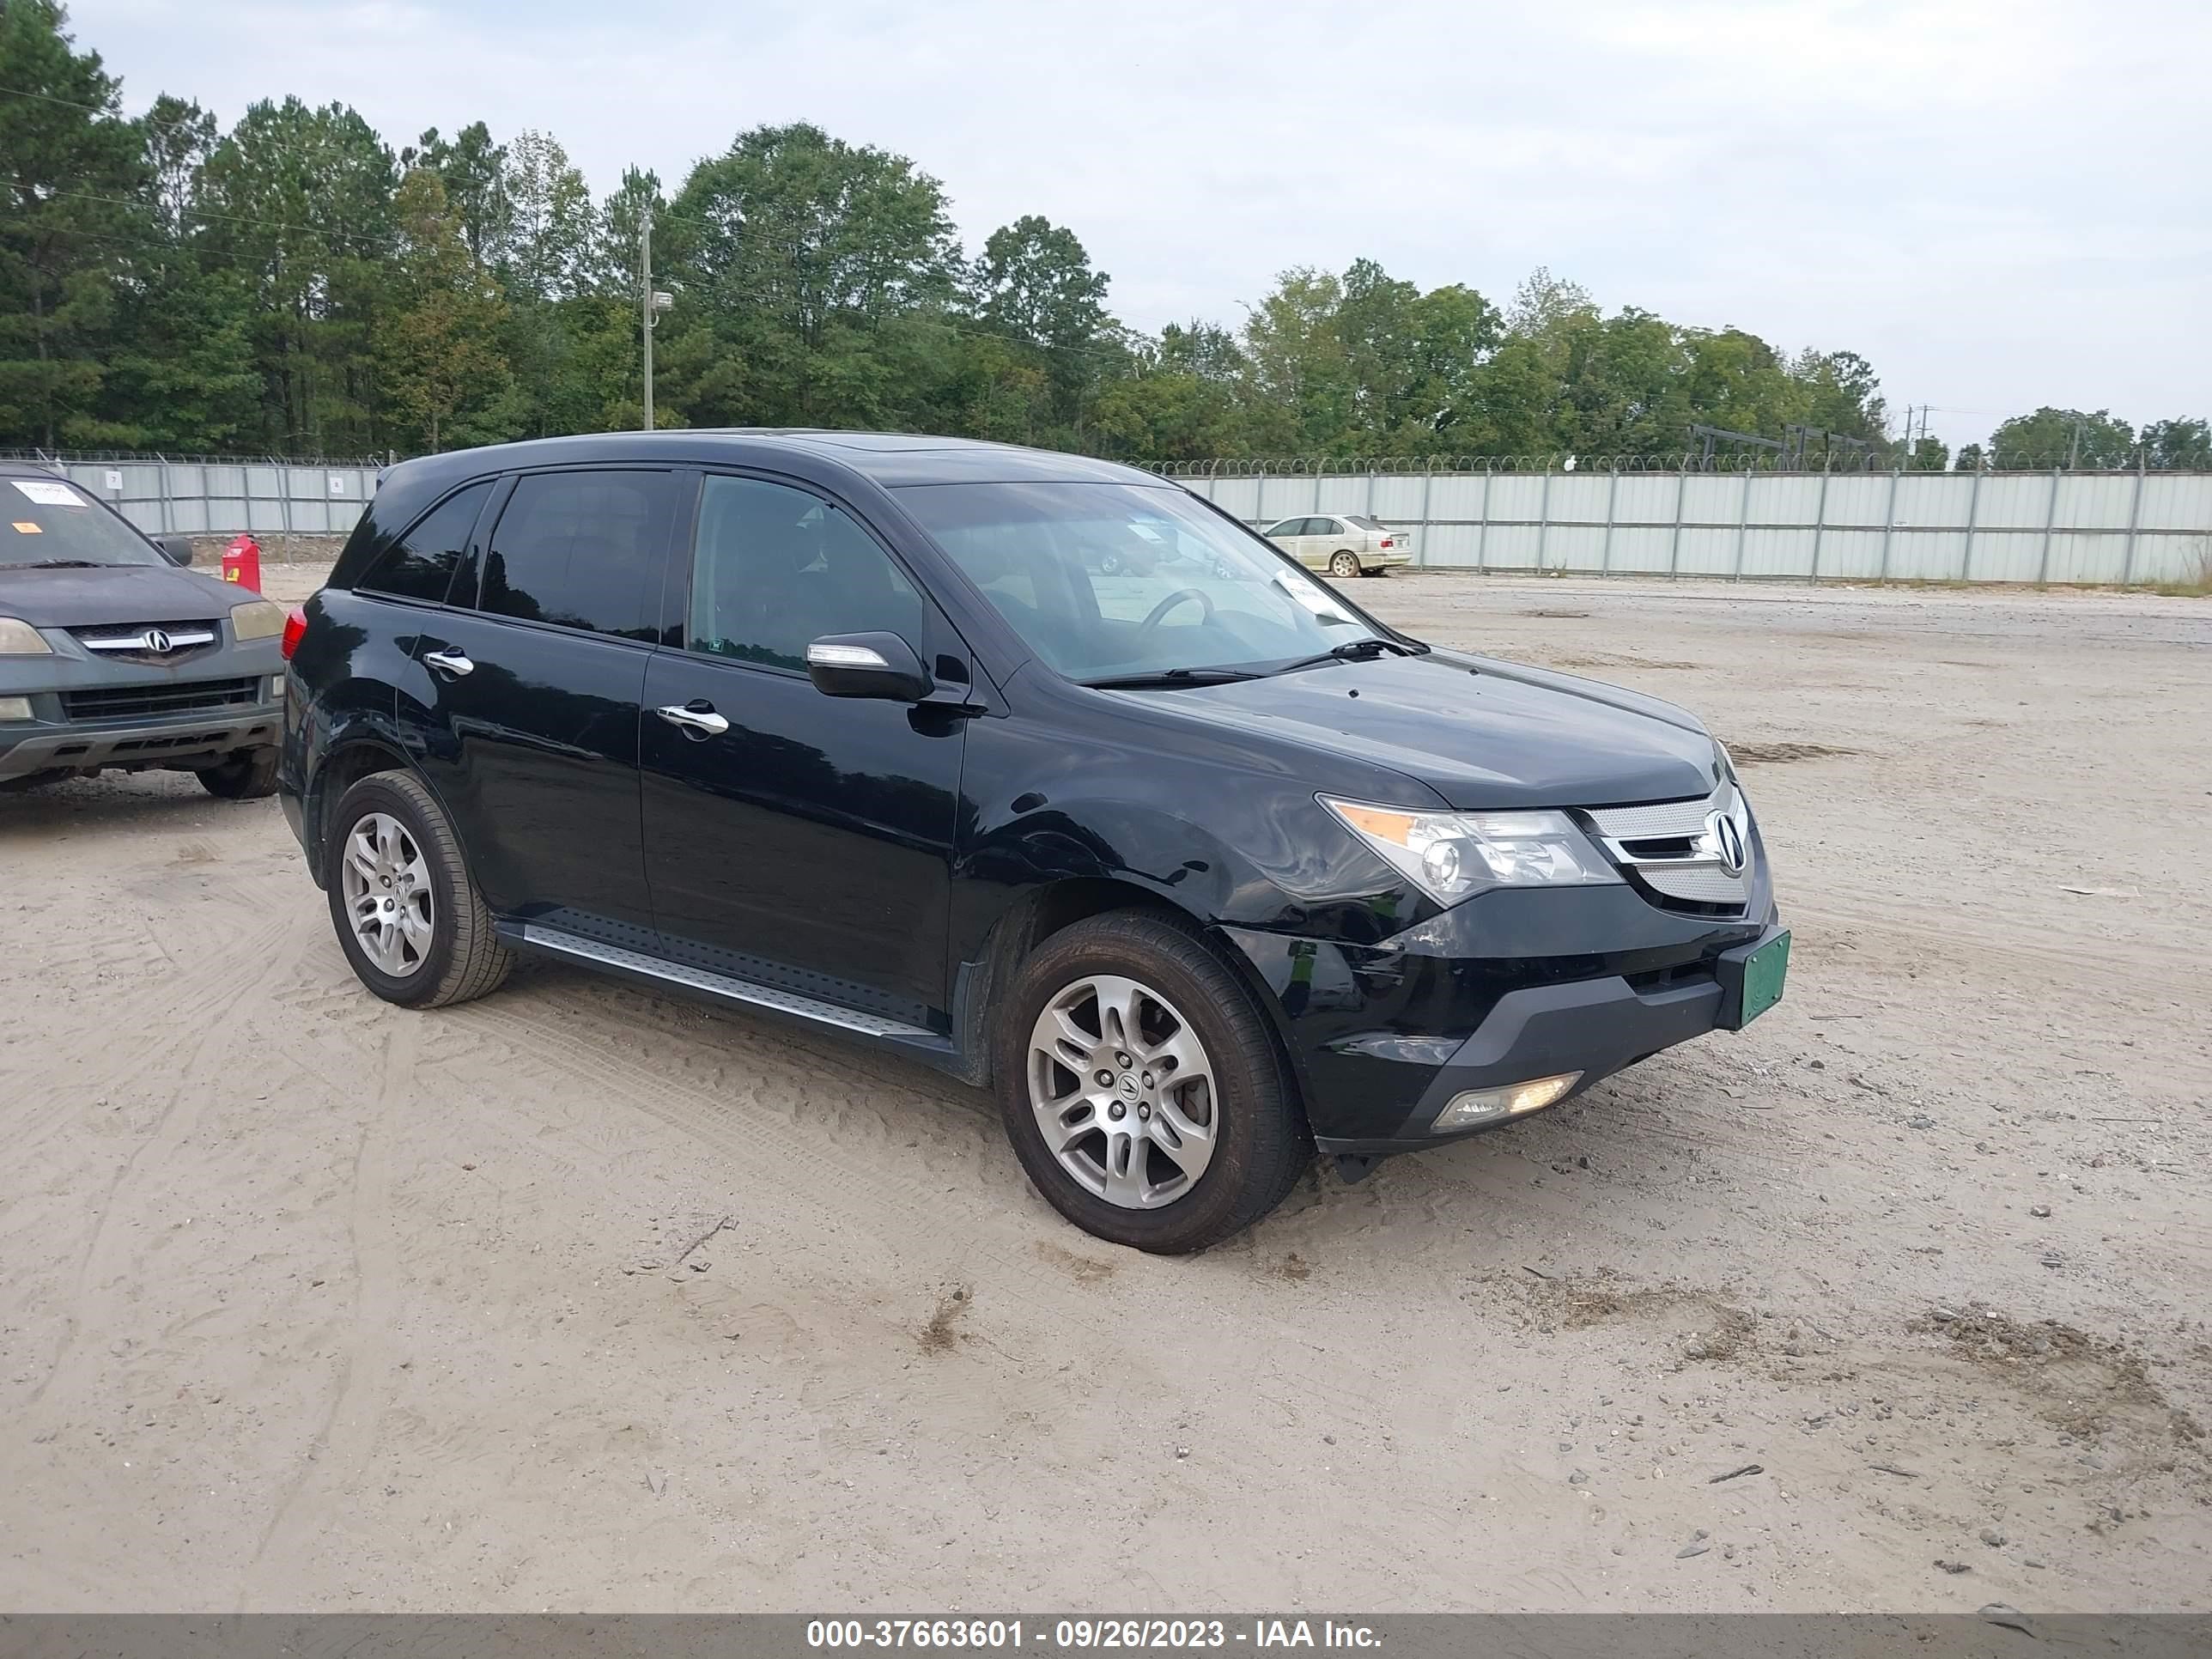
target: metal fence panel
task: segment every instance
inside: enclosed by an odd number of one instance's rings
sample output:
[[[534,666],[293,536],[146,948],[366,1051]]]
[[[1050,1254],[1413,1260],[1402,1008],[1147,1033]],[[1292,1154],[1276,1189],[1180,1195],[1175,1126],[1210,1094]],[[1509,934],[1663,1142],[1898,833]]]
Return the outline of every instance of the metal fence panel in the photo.
[[[256,463],[137,457],[112,459],[27,457],[118,508],[131,522],[150,533],[228,534],[249,531],[258,536],[341,535],[349,532],[375,491],[379,469],[371,464]]]
[[[2212,571],[2212,472],[1778,473],[1498,471],[1304,472],[1279,477],[1192,477],[1182,481],[1255,526],[1306,512],[1366,514],[1413,534],[1418,563],[1504,571],[1551,570],[1779,580],[1863,580],[2091,584],[2201,580]]]

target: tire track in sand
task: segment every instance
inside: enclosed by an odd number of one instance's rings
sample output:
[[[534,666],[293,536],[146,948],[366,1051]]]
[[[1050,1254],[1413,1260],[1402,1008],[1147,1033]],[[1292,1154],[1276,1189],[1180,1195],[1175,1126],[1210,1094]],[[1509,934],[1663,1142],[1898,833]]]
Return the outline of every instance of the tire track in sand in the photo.
[[[131,1210],[129,1194],[143,1169],[157,1170],[173,1161],[197,1129],[210,1102],[236,1084],[235,1073],[223,1062],[236,1035],[224,1022],[210,1019],[176,1078],[153,1132],[143,1139],[118,1167],[95,1205],[92,1233],[76,1271],[63,1335],[44,1375],[22,1403],[25,1409],[34,1407],[62,1382],[60,1399],[78,1398],[92,1379],[82,1376],[87,1334],[117,1322],[132,1246],[118,1218]],[[310,937],[310,930],[297,921],[250,936],[252,941],[282,935],[281,946],[267,954],[252,980],[235,994],[239,1001],[258,999],[273,981],[291,974]],[[31,1145],[45,1136],[28,1137]]]
[[[392,1148],[401,1100],[414,1086],[421,1048],[422,1022],[410,1016],[389,1022],[374,1108],[364,1126],[355,1162],[350,1215],[355,1269],[355,1310],[325,1416],[270,1511],[268,1524],[241,1573],[235,1611],[292,1605],[325,1524],[330,1503],[355,1483],[373,1450],[380,1419],[391,1392],[393,1322],[399,1303],[399,1264],[391,1201]]]

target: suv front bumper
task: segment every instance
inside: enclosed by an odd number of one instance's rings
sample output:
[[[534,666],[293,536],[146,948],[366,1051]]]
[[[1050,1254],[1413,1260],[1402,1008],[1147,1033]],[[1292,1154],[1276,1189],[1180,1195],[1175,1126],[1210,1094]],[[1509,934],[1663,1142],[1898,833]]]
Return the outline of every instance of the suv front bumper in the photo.
[[[68,722],[9,722],[0,726],[0,781],[57,769],[87,771],[115,767],[192,768],[214,764],[236,750],[276,745],[281,734],[282,702],[273,701],[140,720]]]
[[[1717,918],[1660,908],[1624,884],[1493,891],[1369,947],[1229,927],[1222,930],[1272,992],[1317,1146],[1328,1154],[1375,1156],[1417,1150],[1518,1121],[1506,1115],[1438,1132],[1436,1120],[1454,1096],[1579,1072],[1565,1100],[1662,1050],[1739,1023],[1743,958],[1780,931],[1761,857],[1747,915]]]

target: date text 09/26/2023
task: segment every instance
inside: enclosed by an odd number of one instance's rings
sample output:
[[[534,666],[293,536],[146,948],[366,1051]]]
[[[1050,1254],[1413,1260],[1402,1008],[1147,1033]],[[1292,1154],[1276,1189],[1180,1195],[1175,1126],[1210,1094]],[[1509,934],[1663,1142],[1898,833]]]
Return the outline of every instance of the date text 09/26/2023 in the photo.
[[[810,1620],[806,1631],[807,1646],[815,1649],[959,1649],[1012,1651],[1035,1645],[1057,1650],[1218,1649],[1237,1646],[1261,1649],[1315,1648],[1367,1649],[1381,1645],[1381,1633],[1364,1625],[1325,1620],[1258,1618],[1237,1621],[1218,1619],[1103,1618],[1008,1619],[911,1618]]]

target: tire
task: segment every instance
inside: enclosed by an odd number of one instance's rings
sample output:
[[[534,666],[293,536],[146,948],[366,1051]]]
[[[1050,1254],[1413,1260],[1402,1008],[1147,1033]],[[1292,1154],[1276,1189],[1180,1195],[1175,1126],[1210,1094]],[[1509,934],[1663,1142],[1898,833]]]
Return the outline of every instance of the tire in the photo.
[[[1347,550],[1339,551],[1331,557],[1328,566],[1329,574],[1341,579],[1355,577],[1361,574],[1360,563],[1356,555]]]
[[[994,1033],[994,1084],[1008,1136],[1030,1178],[1049,1204],[1079,1228],[1110,1242],[1158,1254],[1195,1253],[1237,1233],[1275,1208],[1311,1162],[1312,1145],[1296,1090],[1264,1017],[1234,973],[1192,932],[1164,917],[1124,911],[1089,918],[1049,937],[1017,970]],[[1121,1066],[1114,1056],[1125,1029],[1089,988],[1099,980],[1133,985],[1141,999],[1138,1043]],[[1073,1031],[1097,1041],[1089,1065],[1079,1072],[1066,1049],[1050,1056],[1037,1045]],[[1194,1037],[1207,1082],[1174,1058],[1191,1054]],[[1044,1024],[1073,1000],[1073,1024]],[[1047,1140],[1046,1121],[1065,1133],[1058,1149]],[[1134,1140],[1120,1176],[1107,1172]],[[1179,1089],[1170,1081],[1180,1068],[1190,1079]]]
[[[234,755],[216,765],[198,769],[195,774],[203,787],[211,794],[224,799],[250,799],[264,798],[276,793],[279,751],[271,746]]]
[[[349,787],[332,812],[325,855],[329,907],[341,946],[362,982],[382,999],[406,1007],[441,1007],[475,1000],[499,988],[512,969],[514,957],[497,939],[490,914],[473,885],[449,821],[428,790],[409,772],[392,770],[368,775]],[[397,878],[410,877],[389,896],[349,873],[348,860],[357,830],[367,830],[369,848],[381,842],[387,852],[376,866]],[[380,939],[392,940],[391,952],[380,960],[354,924],[355,906],[364,900],[382,904],[391,921],[374,927]],[[428,921],[416,927],[402,923],[400,907]]]

